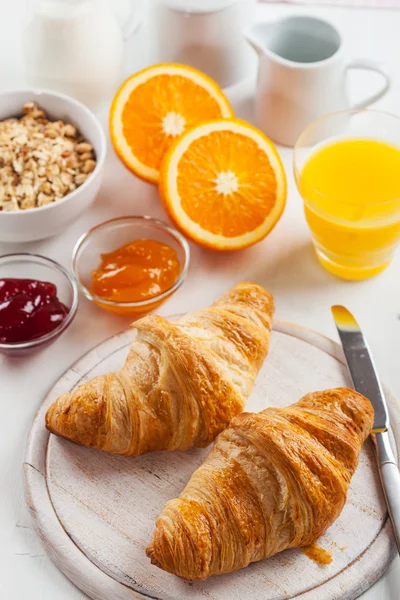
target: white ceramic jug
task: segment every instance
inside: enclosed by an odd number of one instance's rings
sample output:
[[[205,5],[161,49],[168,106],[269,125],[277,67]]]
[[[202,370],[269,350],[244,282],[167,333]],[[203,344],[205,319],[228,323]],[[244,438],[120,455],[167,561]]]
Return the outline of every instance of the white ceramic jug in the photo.
[[[31,0],[29,14],[23,35],[25,65],[27,78],[30,84],[34,86],[63,92],[73,96],[91,107],[95,107],[112,96],[123,78],[123,62],[124,38],[130,35],[139,25],[138,0],[131,4],[131,15],[123,31],[110,7],[110,3],[105,0]]]
[[[310,122],[329,113],[350,108],[363,108],[374,102],[384,95],[389,88],[390,80],[384,68],[373,61],[365,59],[346,60],[344,55],[341,36],[334,26],[328,22],[313,17],[293,16],[271,23],[256,23],[244,35],[259,55],[259,73],[256,100],[256,115],[257,125],[275,142],[292,147],[301,133]],[[346,75],[350,69],[363,69],[380,73],[384,80],[380,90],[356,105],[351,106],[347,95]]]
[[[155,14],[156,27],[154,36],[156,47],[154,55],[154,62],[175,62],[192,66],[206,73],[222,86],[228,86],[237,82],[246,76],[253,59],[243,38],[242,31],[246,17],[246,4],[241,0],[157,0]]]

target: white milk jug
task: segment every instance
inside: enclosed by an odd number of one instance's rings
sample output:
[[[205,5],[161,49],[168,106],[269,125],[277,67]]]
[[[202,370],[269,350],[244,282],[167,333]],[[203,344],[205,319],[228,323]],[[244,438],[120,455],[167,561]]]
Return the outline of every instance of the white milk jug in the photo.
[[[256,115],[257,125],[276,142],[288,146],[293,146],[301,132],[314,120],[329,113],[351,108],[364,108],[377,100],[389,90],[390,78],[383,66],[369,59],[346,60],[340,34],[332,24],[320,19],[304,16],[292,16],[270,23],[256,23],[244,34],[259,56],[259,73],[256,100]],[[352,68],[378,72],[383,77],[380,89],[357,104],[351,105],[347,92],[347,74]]]
[[[25,65],[28,82],[34,86],[59,91],[71,95],[91,107],[97,106],[112,96],[123,78],[123,65],[124,35],[116,18],[106,0],[31,0],[30,12],[23,35]],[[129,36],[139,24],[136,14],[131,14]]]

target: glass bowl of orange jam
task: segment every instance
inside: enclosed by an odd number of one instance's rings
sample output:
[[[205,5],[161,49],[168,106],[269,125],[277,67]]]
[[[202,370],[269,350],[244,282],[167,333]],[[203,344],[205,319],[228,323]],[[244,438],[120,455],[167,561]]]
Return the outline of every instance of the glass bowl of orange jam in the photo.
[[[105,310],[122,315],[130,316],[148,312],[156,308],[168,298],[182,285],[188,272],[190,261],[190,249],[187,241],[179,232],[163,222],[147,216],[127,216],[106,221],[92,228],[79,239],[74,249],[72,267],[81,290],[87,298]]]

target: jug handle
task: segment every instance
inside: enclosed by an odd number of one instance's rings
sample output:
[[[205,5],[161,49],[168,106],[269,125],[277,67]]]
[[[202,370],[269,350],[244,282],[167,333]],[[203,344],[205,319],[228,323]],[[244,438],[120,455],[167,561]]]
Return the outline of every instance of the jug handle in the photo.
[[[380,90],[361,101],[353,104],[350,108],[354,109],[361,109],[367,107],[381,98],[389,89],[391,85],[391,77],[387,70],[379,63],[373,60],[367,59],[353,59],[346,65],[346,71],[352,69],[356,69],[376,72],[383,77],[383,82]]]
[[[137,31],[141,26],[143,22],[144,18],[144,0],[135,0],[135,2],[131,0],[129,3],[130,8],[129,10],[129,14],[124,23],[122,23],[121,27],[125,41],[127,41],[131,35]]]

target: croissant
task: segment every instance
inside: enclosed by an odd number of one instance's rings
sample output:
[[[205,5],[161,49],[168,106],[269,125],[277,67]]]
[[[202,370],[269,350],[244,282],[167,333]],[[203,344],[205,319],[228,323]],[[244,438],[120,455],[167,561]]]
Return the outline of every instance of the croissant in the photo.
[[[134,339],[127,359],[121,370],[98,377],[57,399],[47,412],[46,427],[53,433],[82,445],[121,455],[134,456],[157,450],[185,450],[193,446],[204,447],[211,443],[215,438],[243,408],[258,372],[267,354],[274,308],[272,296],[259,285],[242,282],[218,300],[210,308],[189,313],[173,322],[154,315],[144,317],[133,324]]]
[[[157,521],[154,537],[146,552],[152,563],[169,572],[189,580],[201,580],[213,575],[231,572],[271,556],[285,549],[310,545],[337,519],[345,503],[349,483],[358,463],[361,446],[371,431],[373,420],[373,407],[368,399],[349,389],[340,388],[308,394],[295,404],[283,409],[269,408],[257,414],[244,413],[233,419],[229,427],[220,434],[203,465],[196,470],[179,498],[169,501]]]

